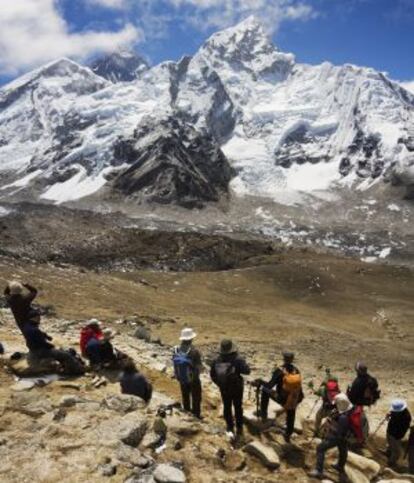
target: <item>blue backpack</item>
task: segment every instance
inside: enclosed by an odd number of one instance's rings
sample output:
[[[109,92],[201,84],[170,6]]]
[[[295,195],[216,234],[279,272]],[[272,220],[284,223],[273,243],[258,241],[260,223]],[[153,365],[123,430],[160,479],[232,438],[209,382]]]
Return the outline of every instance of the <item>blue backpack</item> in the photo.
[[[192,361],[189,354],[190,354],[191,348],[189,349],[187,353],[180,351],[180,347],[176,347],[174,350],[173,360],[175,376],[178,381],[182,384],[192,384],[194,376],[194,371]]]

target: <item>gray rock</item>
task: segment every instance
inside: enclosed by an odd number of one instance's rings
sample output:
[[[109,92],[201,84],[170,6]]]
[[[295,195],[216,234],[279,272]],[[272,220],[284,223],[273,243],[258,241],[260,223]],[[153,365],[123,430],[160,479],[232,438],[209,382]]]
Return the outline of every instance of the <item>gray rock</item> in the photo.
[[[141,442],[140,447],[144,449],[154,449],[158,446],[161,439],[161,436],[153,431],[151,431],[146,433],[142,441]]]
[[[133,336],[140,340],[144,340],[146,342],[150,342],[151,340],[151,333],[149,329],[145,327],[141,326],[137,328]]]
[[[147,422],[143,417],[133,413],[125,415],[121,418],[118,417],[107,420],[102,423],[96,428],[97,438],[105,445],[112,446],[120,441],[132,447],[138,447],[146,432],[147,428]]]
[[[146,404],[143,400],[133,395],[127,395],[121,394],[119,395],[111,395],[106,397],[102,402],[102,406],[122,414],[126,414],[133,411],[137,410],[139,408],[144,408]]]
[[[175,467],[167,464],[160,464],[155,470],[153,474],[154,478],[157,483],[186,483],[186,476],[182,471]]]
[[[105,464],[100,466],[100,471],[102,475],[102,476],[109,477],[110,477],[116,474],[117,470],[116,466],[111,464]]]
[[[31,390],[36,385],[34,381],[20,380],[15,384],[11,386],[11,390],[16,392],[27,391]]]
[[[278,455],[273,448],[269,447],[258,441],[255,441],[250,443],[245,446],[244,451],[258,458],[267,468],[272,469],[277,469],[280,465],[280,460]]]

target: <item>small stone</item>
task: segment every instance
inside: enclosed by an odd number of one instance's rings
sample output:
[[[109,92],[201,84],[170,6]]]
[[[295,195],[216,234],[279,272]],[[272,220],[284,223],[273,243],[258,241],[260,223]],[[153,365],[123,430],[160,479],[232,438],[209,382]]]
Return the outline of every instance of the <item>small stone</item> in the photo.
[[[160,464],[155,470],[153,474],[154,478],[157,483],[186,483],[186,476],[182,471],[175,467],[167,464]]]
[[[11,390],[18,392],[24,391],[28,391],[32,389],[36,385],[35,382],[31,381],[20,380],[15,384],[11,386]]]
[[[258,458],[267,468],[272,469],[277,469],[280,465],[280,461],[279,457],[273,448],[269,447],[258,441],[255,441],[250,443],[245,446],[244,451]]]
[[[61,398],[59,403],[59,407],[63,408],[67,408],[72,407],[79,403],[83,403],[85,400],[77,396],[70,395],[66,395]]]
[[[151,335],[150,330],[143,326],[139,326],[134,333],[134,337],[135,337],[140,340],[144,340],[144,341],[149,343],[151,340]]]
[[[117,470],[116,466],[111,464],[100,465],[100,469],[102,476],[109,477],[110,477],[116,474]]]

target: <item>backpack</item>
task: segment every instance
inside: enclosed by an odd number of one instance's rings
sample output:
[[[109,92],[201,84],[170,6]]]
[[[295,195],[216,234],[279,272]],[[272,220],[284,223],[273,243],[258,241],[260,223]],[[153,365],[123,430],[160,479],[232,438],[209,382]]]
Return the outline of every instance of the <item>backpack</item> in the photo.
[[[215,374],[218,387],[224,387],[229,385],[234,379],[236,372],[234,364],[231,362],[216,362],[214,366],[215,370]]]
[[[325,388],[326,390],[324,399],[329,405],[334,406],[335,397],[340,393],[340,390],[339,385],[337,381],[333,379],[326,381]]]
[[[377,380],[373,377],[368,375],[368,379],[366,387],[364,391],[364,398],[367,403],[368,406],[375,404],[380,397],[381,392],[378,388],[378,384]]]
[[[350,432],[349,439],[355,439],[358,444],[363,444],[369,436],[369,425],[368,420],[365,414],[362,406],[357,406],[351,410],[348,415],[348,420],[350,428]]]
[[[302,394],[302,378],[301,374],[297,371],[292,373],[287,371],[283,368],[282,391],[285,398],[284,408],[288,410],[295,409],[299,402]]]
[[[192,383],[194,378],[194,370],[192,362],[190,355],[191,347],[187,353],[180,351],[179,346],[174,349],[173,361],[175,377],[181,384],[187,385]]]

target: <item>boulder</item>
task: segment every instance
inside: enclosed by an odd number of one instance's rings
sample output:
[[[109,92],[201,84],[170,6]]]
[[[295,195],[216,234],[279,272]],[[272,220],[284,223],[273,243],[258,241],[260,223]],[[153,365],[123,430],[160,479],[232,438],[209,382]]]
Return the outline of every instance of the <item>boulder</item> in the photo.
[[[273,448],[267,446],[257,440],[248,444],[244,447],[244,451],[258,458],[267,468],[272,469],[277,469],[280,465],[280,461],[279,457]]]
[[[153,474],[154,478],[157,483],[186,483],[186,477],[184,473],[179,469],[167,464],[158,465]]]
[[[268,428],[275,423],[274,419],[270,419],[266,422],[262,422],[260,418],[255,415],[255,410],[251,408],[245,410],[243,416],[244,421],[248,428],[251,433],[257,434]]]
[[[369,480],[371,480],[378,476],[381,468],[379,464],[375,461],[371,459],[365,457],[352,452],[348,453],[347,467],[351,466],[363,473],[367,478]]]
[[[159,444],[161,440],[161,436],[153,431],[148,431],[145,435],[143,439],[140,444],[140,447],[144,449],[156,449]]]
[[[143,326],[139,326],[134,333],[134,337],[140,340],[142,340],[149,343],[151,340],[151,333],[149,329]]]
[[[232,451],[224,456],[223,461],[223,465],[225,469],[231,472],[237,471],[241,471],[245,468],[246,464],[246,458],[244,454],[239,451]]]
[[[12,395],[8,402],[6,406],[8,410],[20,412],[29,416],[36,418],[53,411],[53,407],[49,399],[45,398],[41,398],[38,394],[23,392],[19,392]]]
[[[120,441],[127,445],[134,447],[138,447],[146,432],[147,428],[147,422],[143,417],[136,414],[128,414],[120,418],[114,418],[105,421],[98,426],[96,430],[98,440],[99,440],[108,445],[112,445],[112,444]]]
[[[346,465],[346,472],[348,479],[350,483],[370,483],[370,479],[361,471],[355,468],[348,465]]]
[[[136,396],[132,395],[121,394],[119,395],[111,395],[104,398],[102,402],[102,406],[108,409],[122,414],[126,414],[130,412],[134,411],[140,408],[144,408],[146,404],[143,400]]]
[[[130,467],[146,468],[152,464],[153,460],[149,457],[145,456],[137,449],[130,446],[124,444],[120,444],[117,450],[116,456],[119,461],[125,464]]]
[[[199,433],[201,429],[200,424],[194,421],[182,418],[177,415],[175,415],[167,419],[167,423],[168,431],[172,431],[171,432],[181,436],[191,436]]]

